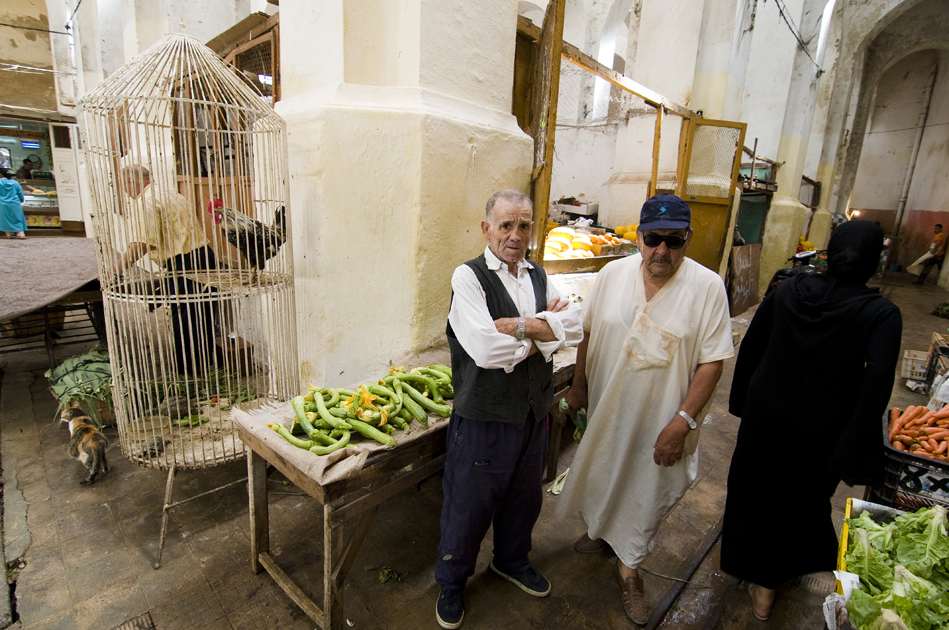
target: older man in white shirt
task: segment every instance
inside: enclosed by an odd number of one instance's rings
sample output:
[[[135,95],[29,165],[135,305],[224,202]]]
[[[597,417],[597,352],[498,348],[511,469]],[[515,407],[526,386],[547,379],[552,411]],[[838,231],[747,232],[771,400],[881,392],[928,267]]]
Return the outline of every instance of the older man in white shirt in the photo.
[[[490,197],[481,227],[488,244],[483,255],[456,268],[452,280],[453,296],[446,330],[451,351],[455,396],[448,434],[439,556],[434,576],[441,589],[436,606],[436,618],[442,628],[459,628],[464,616],[464,586],[473,573],[481,542],[493,520],[494,554],[489,568],[533,596],[543,597],[550,593],[550,583],[532,568],[529,558],[532,531],[542,505],[542,483],[548,439],[547,413],[553,401],[552,354],[558,349],[576,346],[582,338],[581,312],[552,285],[540,265],[525,260],[532,227],[532,203],[521,191],[503,190]]]

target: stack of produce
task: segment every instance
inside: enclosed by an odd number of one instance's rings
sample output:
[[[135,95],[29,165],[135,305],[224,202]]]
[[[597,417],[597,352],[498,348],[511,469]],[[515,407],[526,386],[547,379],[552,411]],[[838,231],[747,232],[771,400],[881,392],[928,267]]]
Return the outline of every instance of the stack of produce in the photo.
[[[813,243],[807,240],[803,236],[799,236],[799,243],[796,249],[796,253],[800,253],[806,251],[812,251],[817,250]]]
[[[638,224],[632,224],[628,226],[619,225],[614,228],[615,234],[626,240],[633,242],[637,241]]]
[[[397,442],[390,434],[399,429],[407,429],[413,421],[428,429],[427,417],[428,411],[447,418],[452,410],[444,401],[453,396],[451,369],[441,364],[412,369],[409,373],[402,367],[392,367],[388,376],[374,383],[363,384],[354,390],[310,386],[307,395],[294,397],[290,402],[296,416],[290,430],[279,424],[267,425],[293,445],[308,450],[317,455],[326,455],[349,445],[353,433],[388,446],[396,446]]]
[[[588,258],[601,255],[603,245],[617,245],[627,241],[608,234],[590,234],[577,231],[571,227],[561,226],[550,230],[545,241],[545,260],[555,259]]]
[[[859,518],[849,519],[848,550],[845,557],[848,571],[860,576],[860,590],[854,590],[847,606],[851,623],[862,630],[943,630],[949,628],[949,540],[947,536],[947,510],[939,505],[912,513],[903,513],[888,525],[875,521],[869,511],[864,511]]]
[[[937,411],[930,410],[924,406],[911,406],[901,413],[899,408],[892,408],[888,428],[888,441],[895,449],[916,455],[949,463],[949,404]]]

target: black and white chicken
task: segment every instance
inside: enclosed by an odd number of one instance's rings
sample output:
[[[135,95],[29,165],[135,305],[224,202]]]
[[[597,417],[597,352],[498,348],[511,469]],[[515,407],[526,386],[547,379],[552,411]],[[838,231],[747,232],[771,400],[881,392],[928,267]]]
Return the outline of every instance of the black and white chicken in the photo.
[[[221,199],[214,199],[208,203],[208,213],[212,214],[215,222],[221,229],[229,243],[239,250],[251,266],[262,271],[267,260],[275,256],[286,240],[286,215],[285,206],[281,206],[275,211],[273,225],[269,226],[225,205]]]

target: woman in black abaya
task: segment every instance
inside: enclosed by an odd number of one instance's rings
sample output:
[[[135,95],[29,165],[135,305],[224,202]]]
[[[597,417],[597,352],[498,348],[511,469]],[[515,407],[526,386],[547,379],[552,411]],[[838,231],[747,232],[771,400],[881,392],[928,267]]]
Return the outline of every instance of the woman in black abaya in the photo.
[[[866,284],[877,269],[884,238],[883,230],[873,222],[854,220],[836,227],[828,245],[828,271],[821,275],[799,275],[783,282],[760,305],[740,347],[730,394],[729,411],[742,419],[730,469],[722,536],[721,569],[753,584],[749,589],[754,616],[765,621],[770,614],[776,588],[785,581],[809,573],[835,569],[837,540],[831,517],[830,500],[841,480],[850,485],[878,485],[883,479],[882,418],[888,403],[899,353],[902,324],[899,308]]]

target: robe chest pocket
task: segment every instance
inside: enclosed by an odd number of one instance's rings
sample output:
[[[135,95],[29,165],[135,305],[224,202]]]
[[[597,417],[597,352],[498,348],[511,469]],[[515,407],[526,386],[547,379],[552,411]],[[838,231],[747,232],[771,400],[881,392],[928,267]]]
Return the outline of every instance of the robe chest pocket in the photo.
[[[665,368],[671,365],[681,341],[680,337],[659,327],[645,313],[640,312],[637,316],[624,343],[624,347],[633,370],[642,370],[654,368]]]

